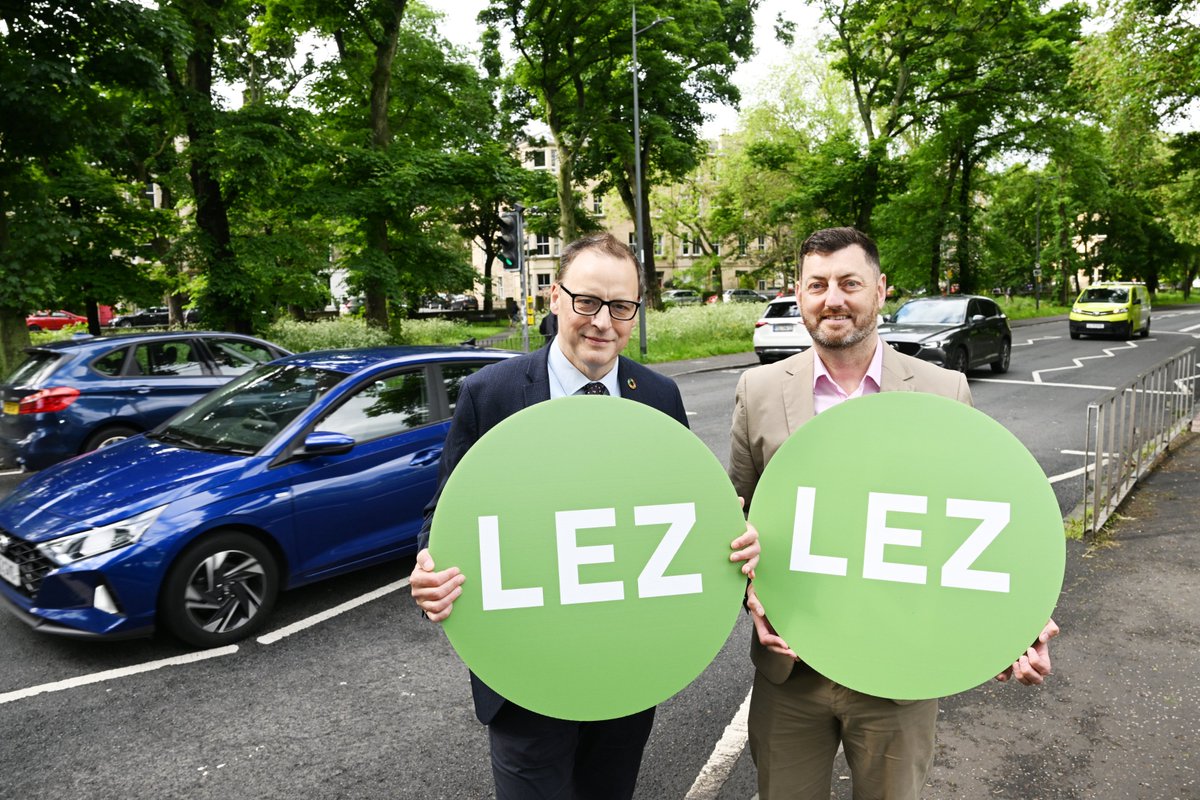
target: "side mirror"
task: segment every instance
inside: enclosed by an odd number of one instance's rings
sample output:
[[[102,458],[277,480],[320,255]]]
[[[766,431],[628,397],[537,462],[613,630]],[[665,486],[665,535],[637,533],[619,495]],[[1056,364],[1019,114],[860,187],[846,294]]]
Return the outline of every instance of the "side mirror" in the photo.
[[[350,451],[356,443],[353,437],[335,432],[312,432],[305,437],[303,448],[299,454],[305,456],[314,456],[337,455]]]
[[[977,324],[983,322],[985,319],[984,315],[978,314],[974,314],[969,320],[971,324]]]
[[[1135,296],[1132,302],[1135,305],[1140,305],[1142,302],[1140,298]]]

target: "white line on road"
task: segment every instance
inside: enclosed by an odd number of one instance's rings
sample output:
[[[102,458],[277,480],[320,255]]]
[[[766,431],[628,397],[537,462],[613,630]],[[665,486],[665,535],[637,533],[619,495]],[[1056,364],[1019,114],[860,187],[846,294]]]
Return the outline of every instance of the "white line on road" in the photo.
[[[1012,347],[1030,346],[1039,341],[1045,341],[1061,339],[1061,336],[1046,336],[1044,337],[1036,337],[1028,339],[1023,342],[1013,342]]]
[[[1116,387],[1108,386],[1062,383],[1009,379],[987,378],[973,378],[969,379],[973,382],[996,383],[1037,386],[1041,387],[1083,389],[1090,390],[1113,391]]]
[[[179,656],[77,677],[0,694],[0,705],[44,693],[60,691],[94,683],[121,678],[166,667],[184,665],[204,660],[233,654],[238,651],[238,645],[229,646],[190,653]]]
[[[22,470],[18,469],[14,470],[0,471],[0,476],[17,475],[22,473]]]
[[[747,740],[747,723],[751,694],[748,694],[716,745],[708,761],[704,766],[686,795],[684,800],[711,800],[717,797],[742,752]]]
[[[1103,348],[1103,355],[1098,355],[1088,356],[1072,359],[1073,365],[1034,371],[1031,375],[1035,383],[1042,383],[1041,376],[1044,373],[1074,369],[1082,369],[1084,366],[1083,361],[1095,359],[1099,359],[1116,358],[1115,352],[1126,350],[1134,350],[1138,348],[1137,344],[1131,341],[1126,341],[1123,347]],[[1146,341],[1154,341],[1152,338]]]
[[[259,644],[268,645],[300,631],[325,621],[357,607],[408,586],[410,578],[404,578],[375,590],[359,597],[257,638]]]

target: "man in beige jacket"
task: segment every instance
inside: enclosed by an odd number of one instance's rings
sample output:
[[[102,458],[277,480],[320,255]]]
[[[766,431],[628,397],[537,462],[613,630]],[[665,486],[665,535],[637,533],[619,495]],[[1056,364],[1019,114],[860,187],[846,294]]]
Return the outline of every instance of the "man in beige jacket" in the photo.
[[[813,416],[845,400],[882,391],[924,391],[972,404],[965,376],[901,354],[881,342],[875,327],[886,294],[886,277],[881,271],[877,248],[870,238],[854,228],[833,228],[815,232],[803,243],[797,298],[803,320],[813,339],[812,349],[774,364],[744,372],[737,388],[731,435],[730,478],[749,509],[758,480],[772,456],[789,436]],[[757,768],[761,800],[828,800],[833,763],[840,743],[851,770],[855,799],[917,800],[932,762],[938,700],[896,701],[862,694],[828,680],[803,662],[772,627],[751,585],[746,600],[756,627],[750,651],[756,672],[749,719],[750,748]],[[1051,670],[1047,642],[1059,631],[1051,620],[1033,646],[998,679],[1013,677],[1023,684],[1039,684]],[[861,453],[829,453],[830,458],[867,457]]]

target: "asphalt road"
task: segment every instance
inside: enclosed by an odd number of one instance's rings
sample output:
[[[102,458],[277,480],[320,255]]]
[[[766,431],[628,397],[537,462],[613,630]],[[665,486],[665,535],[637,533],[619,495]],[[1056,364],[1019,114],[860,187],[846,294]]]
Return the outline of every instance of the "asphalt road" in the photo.
[[[0,798],[239,798],[243,797],[478,798],[491,797],[485,729],[474,721],[464,669],[438,628],[417,617],[403,582],[413,564],[408,559],[288,593],[281,598],[269,631],[276,632],[337,608],[342,612],[277,639],[269,634],[226,650],[194,654],[164,638],[116,643],[73,642],[36,635],[6,614],[0,619]],[[1152,338],[1128,342],[1067,339],[1065,321],[1016,327],[1011,373],[1001,377],[981,370],[970,375],[977,406],[1004,424],[1025,443],[1051,478],[1064,515],[1078,504],[1084,419],[1087,402],[1200,339],[1200,310],[1156,311]],[[749,625],[742,618],[719,656],[693,685],[660,707],[639,782],[638,797],[746,800],[755,794],[753,772],[735,718],[749,690],[752,671],[745,654]],[[688,373],[678,377],[696,434],[725,462],[733,388],[741,368]],[[969,710],[982,694],[1022,690],[989,685],[946,702],[956,736],[974,743],[980,754],[1006,745],[1003,722],[973,729]],[[970,744],[939,752],[928,798],[972,797],[960,789],[972,766]],[[1106,766],[1071,754],[1094,746],[1084,731],[1059,747],[1060,769],[1078,762],[1101,774]],[[1017,780],[997,797],[1108,797],[1104,793],[1048,793]],[[1029,708],[1051,714],[1043,696],[1029,692]],[[837,780],[833,797],[849,798],[849,780]],[[0,475],[0,492],[9,492],[20,476]],[[888,431],[879,432],[880,447],[888,448]],[[1097,773],[1093,785],[1114,785]]]

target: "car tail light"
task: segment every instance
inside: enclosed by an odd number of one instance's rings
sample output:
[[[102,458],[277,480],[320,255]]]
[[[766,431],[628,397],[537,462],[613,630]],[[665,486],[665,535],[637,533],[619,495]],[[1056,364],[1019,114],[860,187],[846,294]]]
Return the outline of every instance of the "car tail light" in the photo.
[[[762,327],[771,323],[762,320],[758,320],[760,321],[756,321],[755,326],[756,329],[760,327]]]
[[[51,387],[34,393],[22,398],[19,402],[18,414],[27,414],[62,411],[79,397],[80,393],[77,389],[69,387]]]

